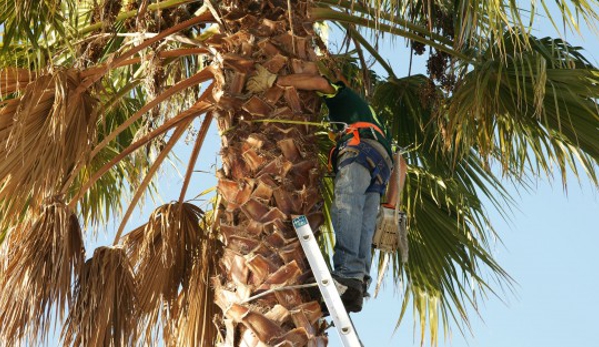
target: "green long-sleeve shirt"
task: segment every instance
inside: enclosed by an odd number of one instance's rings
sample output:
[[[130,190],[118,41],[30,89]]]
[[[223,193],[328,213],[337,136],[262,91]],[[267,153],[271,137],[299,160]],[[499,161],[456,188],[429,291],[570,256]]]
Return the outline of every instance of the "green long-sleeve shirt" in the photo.
[[[359,129],[360,137],[368,138],[376,140],[384,146],[392,159],[391,138],[388,129],[379,119],[372,107],[357,93],[350,88],[346,87],[343,82],[330,83],[336,90],[335,94],[321,94],[329,110],[329,119],[333,122],[343,122],[349,125],[358,122],[366,122],[374,124],[386,134],[383,136],[379,133],[370,129]],[[352,134],[347,134],[340,139],[344,141],[351,138]]]

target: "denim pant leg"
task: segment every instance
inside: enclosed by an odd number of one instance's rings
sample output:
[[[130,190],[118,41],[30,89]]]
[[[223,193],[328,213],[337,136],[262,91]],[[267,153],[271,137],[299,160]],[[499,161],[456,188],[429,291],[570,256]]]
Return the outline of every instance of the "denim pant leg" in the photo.
[[[361,248],[363,217],[363,212],[366,201],[366,189],[369,187],[371,180],[370,172],[359,163],[355,162],[342,167],[338,172],[335,179],[335,196],[331,212],[333,225],[336,235],[336,240],[333,259],[334,267],[333,273],[341,277],[353,278],[363,281],[365,268],[364,259],[360,253]],[[367,243],[370,247],[371,241]]]
[[[363,260],[364,268],[364,281],[368,287],[371,281],[370,272],[372,261],[372,241],[376,225],[381,197],[379,193],[374,192],[370,192],[366,193],[365,204],[363,209],[362,226],[359,256]]]

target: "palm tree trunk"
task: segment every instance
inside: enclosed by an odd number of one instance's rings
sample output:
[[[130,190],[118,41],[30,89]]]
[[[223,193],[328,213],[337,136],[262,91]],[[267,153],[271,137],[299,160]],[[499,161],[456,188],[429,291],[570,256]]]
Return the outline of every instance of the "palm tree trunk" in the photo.
[[[323,216],[316,208],[321,200],[318,188],[321,173],[317,158],[315,127],[293,124],[284,121],[312,121],[319,110],[319,99],[314,93],[276,86],[262,94],[250,94],[243,86],[257,63],[280,75],[316,70],[316,55],[312,46],[314,34],[306,17],[310,1],[257,1],[225,0],[212,10],[220,15],[222,32],[209,40],[209,45],[221,54],[214,62],[220,69],[213,95],[218,105],[215,113],[221,135],[223,166],[219,173],[218,190],[221,196],[217,220],[226,248],[220,264],[222,272],[215,280],[216,301],[223,311],[220,331],[226,331],[224,346],[263,346],[267,345],[294,346],[324,346],[328,342],[319,321],[322,315],[319,304],[302,289],[297,288],[310,274],[309,266],[291,224],[292,215],[306,214],[315,229],[323,223]]]

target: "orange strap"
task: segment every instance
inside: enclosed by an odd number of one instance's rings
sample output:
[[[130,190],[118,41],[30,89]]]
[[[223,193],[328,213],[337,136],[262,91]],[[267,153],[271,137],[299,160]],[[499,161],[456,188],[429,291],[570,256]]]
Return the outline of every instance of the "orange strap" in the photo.
[[[359,144],[360,143],[360,139],[359,130],[365,128],[370,128],[375,130],[380,133],[383,137],[384,139],[385,135],[381,129],[376,125],[372,123],[366,122],[357,122],[352,124],[351,124],[347,127],[346,132],[347,133],[351,133],[353,134],[353,138],[347,143],[350,145],[355,146]]]
[[[333,155],[336,148],[336,146],[333,146],[330,151],[329,153],[328,162],[328,168],[329,172],[332,172],[333,170],[333,163],[332,165],[334,158],[333,160]]]
[[[346,133],[352,133],[353,135],[352,139],[347,143],[350,145],[355,146],[359,144],[360,142],[359,129],[367,128],[371,128],[375,130],[380,133],[385,138],[385,135],[380,128],[376,125],[372,123],[366,122],[357,122],[349,125],[346,129]],[[330,151],[329,154],[328,167],[329,171],[333,171],[332,163],[334,159],[333,158],[333,154],[337,146],[333,146]]]

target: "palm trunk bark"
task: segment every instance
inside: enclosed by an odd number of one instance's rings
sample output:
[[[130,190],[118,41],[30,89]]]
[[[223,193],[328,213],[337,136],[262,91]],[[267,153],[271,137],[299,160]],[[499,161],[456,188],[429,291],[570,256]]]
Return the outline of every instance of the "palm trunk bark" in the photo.
[[[217,218],[226,248],[220,264],[222,272],[214,281],[217,303],[224,312],[220,330],[226,332],[224,346],[324,346],[328,343],[320,321],[322,315],[319,304],[304,290],[292,287],[303,283],[310,274],[309,266],[291,224],[292,215],[306,214],[314,229],[322,224],[323,218],[317,207],[322,199],[318,187],[321,174],[318,161],[314,127],[288,123],[284,121],[313,121],[318,111],[321,100],[313,93],[275,86],[262,94],[249,94],[243,86],[257,63],[280,75],[316,70],[316,55],[312,46],[314,34],[307,15],[311,1],[242,1],[224,0],[214,10],[221,17],[223,32],[209,39],[210,46],[221,54],[214,62],[220,67],[213,95],[217,104],[216,116],[222,141],[222,168],[219,173],[218,190],[221,198]]]

